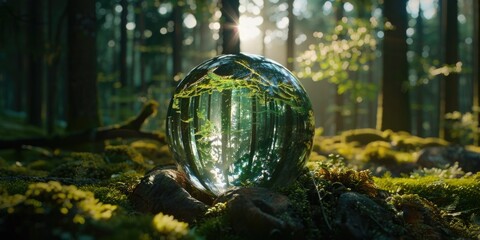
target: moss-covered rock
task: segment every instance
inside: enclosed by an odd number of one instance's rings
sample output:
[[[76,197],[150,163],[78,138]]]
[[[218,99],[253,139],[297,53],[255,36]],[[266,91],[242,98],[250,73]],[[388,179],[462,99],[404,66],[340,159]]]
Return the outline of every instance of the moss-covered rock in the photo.
[[[367,128],[363,129],[356,129],[345,131],[341,133],[342,142],[348,143],[353,142],[355,142],[359,144],[364,146],[372,142],[377,141],[387,141],[389,140],[385,137],[384,137],[381,131],[374,129]]]
[[[478,201],[480,198],[480,182],[478,176],[476,175],[467,178],[455,179],[442,179],[437,176],[429,176],[417,178],[391,178],[387,177],[381,178],[374,178],[375,184],[378,188],[386,190],[392,193],[401,194],[416,194],[434,203],[443,209],[470,217],[471,214],[480,215],[480,208],[478,208]]]
[[[104,155],[107,162],[114,163],[125,162],[133,164],[137,164],[141,165],[144,164],[144,159],[142,155],[132,147],[125,145],[119,145],[115,146],[109,145],[111,146],[106,146],[104,151]]]
[[[101,155],[93,153],[79,152],[77,153],[72,153],[65,158],[65,162],[61,164],[50,172],[49,176],[53,177],[74,178],[85,178],[106,179],[110,177],[112,173],[111,168],[106,164]]]
[[[409,238],[418,239],[450,239],[467,238],[472,239],[480,237],[480,226],[474,226],[468,223],[466,224],[462,221],[449,218],[445,212],[441,210],[434,204],[416,194],[404,194],[402,195],[394,195],[387,200],[400,212],[402,217],[406,224],[407,232]]]

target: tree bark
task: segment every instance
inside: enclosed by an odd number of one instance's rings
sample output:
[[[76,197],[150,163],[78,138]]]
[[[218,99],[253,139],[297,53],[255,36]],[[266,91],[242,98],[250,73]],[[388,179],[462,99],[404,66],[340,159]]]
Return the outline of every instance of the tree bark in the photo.
[[[96,35],[95,0],[85,0],[83,1],[69,1],[68,4],[68,64],[68,76],[67,89],[68,93],[67,114],[67,131],[78,131],[95,128],[100,125],[98,109],[96,71]]]
[[[480,5],[479,1],[473,1],[473,12],[474,18],[473,25],[474,23],[473,38],[473,83],[474,99],[473,104],[477,122],[480,118],[480,60],[480,49],[479,45],[480,39]],[[474,140],[476,145],[480,144],[479,143],[479,137],[476,133]]]
[[[29,72],[27,92],[27,120],[30,125],[41,126],[42,124],[42,119],[43,85],[42,87],[43,79],[43,35],[44,37],[43,30],[42,19],[43,9],[42,2],[35,0],[29,0],[29,12],[30,16],[29,21],[29,30],[28,34],[29,48]]]
[[[294,0],[288,0],[288,16],[289,22],[288,29],[287,44],[286,49],[287,53],[286,55],[287,57],[286,66],[290,71],[294,71],[294,61],[295,33],[295,26],[294,21],[295,23],[295,17],[293,13],[293,6]]]
[[[64,20],[67,14],[66,4],[62,13],[57,22],[55,30],[53,28],[53,6],[52,0],[48,0],[48,15],[47,19],[48,25],[48,42],[49,50],[48,48],[47,67],[47,87],[46,92],[47,96],[46,113],[46,123],[47,133],[51,136],[54,132],[54,128],[56,117],[56,112],[55,110],[57,102],[57,90],[59,70],[59,64],[61,53],[60,40],[62,33]]]
[[[338,85],[335,85],[335,132],[338,133],[345,129],[344,124],[344,118],[342,112],[343,112],[344,104],[344,95],[338,93]],[[342,0],[336,4],[338,4],[338,5],[335,9],[335,15],[336,21],[335,25],[339,23],[343,17],[344,13],[343,8],[344,10],[344,1]],[[339,36],[339,38],[343,38],[343,36]]]
[[[390,21],[395,28],[392,30],[385,31],[383,59],[383,70],[381,99],[378,103],[382,103],[381,110],[378,111],[381,113],[381,130],[390,129],[396,131],[411,131],[409,104],[409,95],[404,85],[408,79],[408,69],[406,51],[407,53],[406,35],[407,21],[406,4],[406,0],[399,0],[397,1],[384,1],[384,15],[387,20]]]
[[[444,55],[445,64],[454,65],[459,61],[458,50],[458,22],[457,18],[458,12],[458,0],[441,0],[441,25],[443,30],[442,35],[445,50]],[[444,98],[440,100],[443,106],[441,106],[440,117],[442,122],[446,113],[458,111],[459,107],[459,98],[458,73],[451,73],[444,77],[443,82],[443,89],[441,90],[444,94]],[[451,140],[449,126],[443,124],[444,132],[439,135],[447,140]]]
[[[240,45],[239,32],[237,26],[239,22],[239,0],[222,0],[222,5],[221,9],[222,15],[222,23],[221,27],[222,35],[222,54],[235,54],[240,52]]]
[[[422,59],[422,55],[424,43],[423,34],[423,14],[421,2],[419,2],[419,6],[418,15],[416,21],[416,26],[415,24],[417,38],[416,41],[416,45],[415,50],[417,58],[416,64],[417,80],[419,80],[423,78],[425,74],[422,66],[420,60]],[[415,87],[416,105],[415,111],[416,127],[415,125],[416,130],[415,134],[418,136],[424,136],[423,129],[423,107],[422,109],[423,101],[423,97],[425,90],[423,86],[420,84]]]
[[[119,58],[120,62],[119,70],[120,74],[120,79],[121,87],[123,88],[127,86],[128,85],[127,80],[127,60],[126,62],[127,56],[127,27],[126,29],[127,22],[128,8],[128,4],[127,0],[120,0],[120,5],[122,8],[120,15],[120,54]]]
[[[173,59],[173,79],[180,80],[179,75],[182,71],[182,57],[183,35],[183,20],[182,16],[183,12],[183,8],[180,4],[176,4],[172,12],[172,19],[174,23],[174,30],[172,40],[172,47],[173,51],[172,55]],[[175,88],[176,83],[172,81]]]

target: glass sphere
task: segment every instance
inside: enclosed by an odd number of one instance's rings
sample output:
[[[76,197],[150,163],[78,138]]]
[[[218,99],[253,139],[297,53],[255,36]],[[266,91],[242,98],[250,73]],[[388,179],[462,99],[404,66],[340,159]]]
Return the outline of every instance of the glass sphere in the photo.
[[[260,56],[248,54],[232,54],[218,56],[207,61],[194,68],[178,85],[171,100],[168,111],[166,127],[169,146],[177,163],[196,187],[214,195],[218,195],[233,187],[246,186],[260,186],[269,187],[286,185],[297,177],[307,161],[311,150],[315,128],[311,103],[304,89],[292,73],[278,63]]]

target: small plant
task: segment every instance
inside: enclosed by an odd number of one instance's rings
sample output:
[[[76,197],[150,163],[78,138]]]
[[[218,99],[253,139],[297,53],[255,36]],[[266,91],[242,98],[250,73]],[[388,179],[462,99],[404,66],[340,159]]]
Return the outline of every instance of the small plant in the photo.
[[[162,214],[164,213],[157,213],[159,214],[155,215],[152,222],[154,227],[157,231],[163,235],[165,235],[167,240],[174,239],[179,239],[186,236],[189,233],[188,224],[184,222],[181,222],[173,218],[173,216]]]
[[[458,162],[455,162],[453,166],[449,166],[447,165],[445,169],[437,168],[424,168],[415,170],[411,173],[410,178],[418,178],[428,176],[435,176],[441,179],[448,179],[459,178],[468,177],[472,175],[471,171],[466,173],[461,169],[463,168],[459,167]]]

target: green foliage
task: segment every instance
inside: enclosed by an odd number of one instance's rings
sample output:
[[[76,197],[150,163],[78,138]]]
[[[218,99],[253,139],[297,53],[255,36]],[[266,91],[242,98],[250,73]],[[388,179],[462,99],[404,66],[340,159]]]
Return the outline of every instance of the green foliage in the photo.
[[[473,114],[469,112],[463,114],[457,111],[450,113],[445,114],[446,126],[447,129],[448,127],[450,136],[448,137],[454,142],[462,145],[466,145],[473,142],[473,139],[478,135],[479,131],[478,127],[478,122]]]
[[[419,178],[427,176],[432,176],[437,177],[441,179],[446,179],[461,178],[468,177],[472,175],[470,172],[466,173],[459,167],[458,162],[455,162],[453,166],[447,166],[444,168],[428,168],[416,169],[410,174],[410,178]]]
[[[377,190],[372,177],[369,170],[365,170],[357,171],[349,168],[341,167],[324,168],[322,167],[312,172],[313,176],[318,179],[323,179],[335,183],[339,184],[344,187],[349,191],[353,191],[368,195],[368,196],[375,197],[378,191]]]
[[[421,56],[415,55],[413,61],[415,62],[417,74],[418,77],[413,79],[413,81],[409,81],[409,87],[414,87],[428,84],[431,80],[435,79],[439,76],[447,76],[451,74],[458,73],[462,73],[462,62],[458,62],[455,64],[450,64],[452,65],[446,64],[440,65],[439,61],[435,59],[433,60],[425,58]]]
[[[314,81],[327,80],[332,83],[338,85],[338,93],[342,94],[348,91],[353,91],[353,100],[359,96],[373,99],[376,95],[376,86],[371,83],[360,82],[351,75],[348,71],[357,72],[368,72],[370,67],[369,63],[374,60],[376,56],[377,41],[374,31],[378,24],[374,18],[369,21],[353,18],[343,18],[330,34],[317,33],[313,35],[319,39],[319,43],[310,45],[308,50],[303,53],[296,59],[300,70],[296,75],[300,78],[310,78]]]

